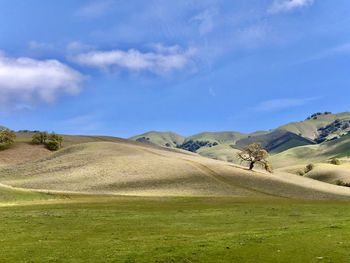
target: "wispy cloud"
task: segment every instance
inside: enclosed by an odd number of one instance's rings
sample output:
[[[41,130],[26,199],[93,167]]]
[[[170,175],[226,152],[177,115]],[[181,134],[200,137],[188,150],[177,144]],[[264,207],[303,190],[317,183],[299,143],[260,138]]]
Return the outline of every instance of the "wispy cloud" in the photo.
[[[318,98],[301,98],[303,99],[295,98],[283,98],[279,99],[276,99],[264,101],[259,104],[255,107],[254,108],[255,111],[273,111],[285,109],[305,105],[315,100],[320,99]]]
[[[191,21],[198,24],[198,28],[200,35],[204,35],[210,32],[214,29],[214,17],[218,15],[218,10],[216,9],[207,9],[202,12],[196,15],[189,20]]]
[[[144,52],[136,49],[122,50],[118,49],[107,51],[93,51],[77,55],[72,58],[73,61],[81,65],[102,69],[109,69],[118,68],[130,71],[146,71],[158,74],[162,74],[183,69],[190,64],[196,52],[197,51],[193,48],[184,49],[178,46],[170,46],[156,45],[152,51]]]
[[[100,1],[93,1],[83,6],[77,11],[77,15],[81,17],[88,18],[95,18],[103,15],[109,12],[113,6],[114,4],[115,3],[111,0],[104,0]]]
[[[41,42],[37,41],[30,41],[28,44],[30,50],[36,50],[34,51],[41,50],[54,50],[56,48],[54,44],[50,43]]]
[[[6,109],[10,108],[15,109],[24,105],[28,105],[27,107],[32,104],[40,101],[49,103],[55,100],[59,95],[64,94],[74,95],[80,91],[81,83],[84,78],[81,74],[68,66],[56,60],[39,60],[23,57],[15,58],[0,54],[0,107]]]
[[[350,54],[350,43],[347,43],[332,47],[320,53],[309,59],[310,60],[314,60],[321,59],[338,55]]]
[[[71,41],[73,42],[69,42],[66,46],[66,50],[69,52],[67,53],[75,53],[85,52],[94,49],[94,46],[78,41]]]
[[[314,2],[314,0],[274,0],[273,4],[272,4],[268,10],[268,13],[273,14],[287,12],[289,12],[309,6],[311,6]]]
[[[300,60],[293,64],[296,65],[297,65],[311,62],[320,60],[334,57],[342,55],[350,55],[350,43],[346,43],[339,45],[332,47],[331,47],[320,52]]]

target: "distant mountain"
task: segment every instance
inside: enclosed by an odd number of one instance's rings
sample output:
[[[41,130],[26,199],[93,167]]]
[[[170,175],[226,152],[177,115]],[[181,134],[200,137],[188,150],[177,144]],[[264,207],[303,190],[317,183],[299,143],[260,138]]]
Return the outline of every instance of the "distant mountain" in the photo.
[[[303,137],[308,138],[313,140],[317,140],[322,133],[322,128],[323,128],[333,123],[337,120],[344,121],[350,121],[350,112],[346,112],[337,114],[333,114],[329,112],[323,113],[316,113],[308,117],[306,120],[298,122],[291,122],[276,129],[286,130],[299,135]],[[332,133],[329,133],[328,136],[332,136]],[[334,131],[335,136],[337,133],[337,131]]]
[[[291,132],[284,130],[274,130],[265,134],[253,136],[249,136],[240,140],[236,142],[235,147],[236,148],[240,149],[252,143],[259,143],[267,150],[271,153],[279,152],[295,147],[304,145],[315,144],[313,140],[305,138],[301,136]]]
[[[175,148],[179,145],[183,144],[185,140],[185,137],[177,134],[173,132],[165,132],[151,131],[140,135],[134,136],[130,138],[129,139],[144,143],[157,145],[159,146]]]
[[[233,131],[221,132],[205,132],[193,135],[186,138],[171,132],[150,132],[130,138],[130,139],[150,144],[155,144],[160,146],[175,147],[194,152],[210,158],[224,160],[233,162],[236,158],[237,151],[250,144],[255,142],[260,143],[272,154],[277,154],[286,150],[297,147],[317,144],[338,139],[350,132],[350,113],[346,112],[337,114],[333,114],[329,112],[320,113],[320,112],[311,115],[303,121],[289,123],[269,131],[261,131],[248,134]]]
[[[202,133],[196,134],[186,138],[184,142],[191,141],[202,141],[217,142],[218,144],[231,143],[235,143],[235,142],[248,136],[248,134],[246,134],[238,132],[204,132]]]

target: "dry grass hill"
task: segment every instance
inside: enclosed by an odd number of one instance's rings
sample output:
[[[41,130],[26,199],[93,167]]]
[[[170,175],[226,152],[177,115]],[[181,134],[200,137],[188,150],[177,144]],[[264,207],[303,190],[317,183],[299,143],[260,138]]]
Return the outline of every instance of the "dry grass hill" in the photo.
[[[286,168],[290,166],[304,166],[310,163],[327,162],[330,158],[350,155],[350,148],[349,135],[345,135],[350,131],[350,113],[346,112],[337,114],[333,114],[329,112],[324,113],[315,113],[303,121],[290,123],[269,131],[262,131],[249,134],[245,134],[237,132],[207,132],[201,133],[185,138],[181,137],[181,140],[171,144],[165,142],[164,138],[169,138],[173,134],[169,133],[152,132],[149,140],[139,139],[146,136],[142,135],[134,137],[130,139],[157,145],[166,146],[170,148],[178,147],[195,152],[205,157],[234,163],[238,164],[237,155],[238,150],[251,143],[258,142],[262,144],[264,148],[270,152],[273,165],[277,168]]]
[[[3,162],[0,171],[0,183],[6,186],[15,187],[14,190],[27,189],[36,192],[63,192],[98,194],[174,196],[252,196],[256,197],[277,196],[293,198],[324,199],[337,199],[350,198],[350,188],[336,186],[284,172],[278,172],[270,174],[258,171],[251,172],[244,168],[225,162],[211,159],[189,152],[150,145],[123,139],[108,137],[65,136],[67,146],[58,152],[52,153],[28,143],[29,134],[19,134],[19,140],[13,148],[1,153],[6,154],[24,152],[15,156],[15,161],[9,163]],[[35,152],[41,152],[37,155],[29,154]]]
[[[132,140],[103,136],[72,136],[64,135],[64,148],[59,151],[52,153],[42,146],[30,144],[32,133],[28,132],[17,133],[16,143],[10,148],[0,152],[0,196],[22,196],[26,198],[34,194],[33,198],[46,198],[44,194],[48,192],[67,193],[154,196],[244,196],[257,197],[276,196],[292,198],[327,199],[334,198],[350,198],[350,188],[333,185],[340,180],[345,183],[350,182],[349,168],[347,158],[350,152],[350,135],[342,136],[338,139],[316,144],[310,139],[282,129],[260,132],[250,135],[232,132],[210,133],[203,133],[186,138],[170,132],[160,133],[152,132],[133,137]],[[238,148],[253,142],[260,142],[265,146],[280,150],[271,156],[271,162],[276,169],[274,173],[270,174],[257,170],[252,172],[236,164]],[[307,128],[312,123],[316,128],[327,123],[333,123],[334,118],[347,118],[347,114],[334,115],[326,114],[304,122]],[[182,143],[198,141],[209,141],[211,146],[199,147],[196,153],[174,148]],[[309,163],[313,163],[316,168],[302,176],[296,174]],[[340,158],[343,164],[338,166],[327,164],[334,157]],[[326,129],[334,129],[332,125]]]
[[[129,139],[134,140],[140,142],[166,147],[171,147],[173,148],[183,143],[185,139],[186,138],[182,136],[172,132],[160,132],[153,131],[132,137]]]

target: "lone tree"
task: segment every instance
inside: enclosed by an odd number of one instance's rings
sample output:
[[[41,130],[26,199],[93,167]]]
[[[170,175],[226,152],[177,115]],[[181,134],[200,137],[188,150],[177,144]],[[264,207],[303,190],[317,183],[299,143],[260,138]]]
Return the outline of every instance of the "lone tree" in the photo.
[[[12,131],[8,129],[4,129],[0,130],[0,149],[6,148],[14,143],[14,142],[16,138],[16,134]]]
[[[267,151],[258,143],[254,143],[245,147],[242,151],[238,153],[238,158],[239,158],[241,162],[247,162],[249,165],[249,170],[251,170],[254,168],[255,164],[257,164],[261,166],[267,171],[271,173],[272,171],[272,167],[269,161],[268,160],[269,155]]]

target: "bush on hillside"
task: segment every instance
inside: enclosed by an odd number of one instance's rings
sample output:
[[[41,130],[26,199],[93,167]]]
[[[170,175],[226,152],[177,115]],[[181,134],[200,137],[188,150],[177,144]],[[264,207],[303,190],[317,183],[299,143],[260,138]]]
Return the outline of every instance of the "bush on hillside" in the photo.
[[[330,163],[334,165],[340,165],[341,163],[339,159],[338,158],[334,158],[330,160]]]
[[[12,131],[8,129],[2,129],[0,132],[0,149],[4,149],[12,145],[14,142],[16,138],[16,134]]]
[[[41,144],[46,146],[46,148],[52,151],[56,151],[60,149],[62,146],[63,141],[63,137],[57,134],[53,133],[49,134],[46,132],[37,132],[33,135],[32,142],[32,143],[40,145]]]
[[[61,147],[59,142],[54,140],[49,140],[46,144],[47,149],[51,151],[56,151],[60,149]]]
[[[49,135],[48,140],[46,143],[47,150],[48,149],[52,151],[56,151],[59,150],[62,146],[63,141],[63,137],[57,134],[53,133]]]
[[[216,142],[212,143],[209,141],[196,141],[190,140],[185,142],[181,145],[176,146],[179,148],[193,152],[195,152],[199,149],[203,147],[212,147],[215,143]]]
[[[57,134],[53,133],[49,135],[48,140],[50,141],[54,141],[58,142],[60,148],[62,147],[63,139],[63,137]]]
[[[36,132],[38,133],[34,133],[32,137],[32,143],[35,144],[45,144],[48,138],[48,133],[46,132]]]
[[[315,164],[309,164],[305,167],[305,171],[304,169],[305,173],[307,173],[313,170],[315,166],[313,165]]]
[[[337,180],[336,183],[336,185],[341,186],[350,187],[350,183],[343,182],[342,180]]]
[[[299,170],[295,173],[297,173],[297,175],[304,176],[305,175],[305,171],[303,170]]]

